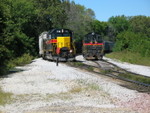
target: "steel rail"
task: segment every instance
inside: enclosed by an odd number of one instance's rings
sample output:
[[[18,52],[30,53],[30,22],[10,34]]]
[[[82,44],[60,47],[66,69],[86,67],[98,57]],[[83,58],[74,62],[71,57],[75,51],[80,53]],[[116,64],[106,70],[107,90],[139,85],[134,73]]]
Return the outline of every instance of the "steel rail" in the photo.
[[[118,79],[129,82],[140,85],[147,87],[150,87],[150,84],[148,84],[141,82],[129,79],[121,76],[117,76],[117,75],[111,73],[107,74],[99,73],[101,72],[96,72],[96,73],[104,75],[111,77],[116,77],[114,78]],[[128,73],[140,76],[146,77],[148,76],[145,76],[138,74],[127,71],[111,63],[107,62],[107,63],[111,64],[116,67],[119,68]],[[101,68],[100,64],[96,61],[92,61],[98,65],[98,67],[94,66],[91,67],[97,68]],[[120,74],[125,74],[123,72],[115,71],[111,70],[111,72],[114,72]],[[149,76],[148,78],[150,78]],[[104,60],[103,59],[103,61],[104,61]]]

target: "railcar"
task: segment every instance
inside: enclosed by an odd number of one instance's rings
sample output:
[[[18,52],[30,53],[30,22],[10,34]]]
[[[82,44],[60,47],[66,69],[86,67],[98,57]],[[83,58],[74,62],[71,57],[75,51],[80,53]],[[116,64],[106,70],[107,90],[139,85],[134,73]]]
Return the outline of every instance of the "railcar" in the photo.
[[[97,59],[102,59],[104,54],[104,45],[102,37],[98,34],[93,32],[92,33],[88,33],[87,36],[86,34],[83,40],[83,44],[82,51],[83,57],[86,59],[94,59],[99,60]]]
[[[114,43],[110,41],[104,41],[104,53],[109,53],[113,51]]]
[[[42,55],[43,59],[55,60],[58,60],[59,58],[59,61],[75,60],[76,51],[75,48],[72,37],[73,34],[71,30],[67,29],[52,29],[52,30],[41,33],[41,35],[39,37],[39,53],[41,57]]]

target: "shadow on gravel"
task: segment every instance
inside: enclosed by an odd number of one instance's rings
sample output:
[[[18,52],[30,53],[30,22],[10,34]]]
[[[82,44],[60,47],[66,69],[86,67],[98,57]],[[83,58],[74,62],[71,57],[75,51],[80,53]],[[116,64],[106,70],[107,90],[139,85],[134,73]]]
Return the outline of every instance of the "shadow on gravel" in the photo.
[[[12,69],[7,72],[7,74],[1,75],[0,78],[9,78],[10,76],[8,75],[20,72],[24,71],[26,70],[15,68]]]

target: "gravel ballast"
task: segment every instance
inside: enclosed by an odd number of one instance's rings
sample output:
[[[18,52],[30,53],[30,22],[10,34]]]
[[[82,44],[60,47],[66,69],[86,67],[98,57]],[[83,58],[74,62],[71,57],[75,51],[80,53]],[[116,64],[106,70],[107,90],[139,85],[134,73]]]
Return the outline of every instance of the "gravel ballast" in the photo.
[[[60,63],[58,67],[56,64],[57,63],[44,60],[40,58],[34,60],[31,64],[21,67],[16,67],[24,70],[24,71],[8,75],[8,77],[0,80],[0,87],[4,92],[8,92],[13,94],[9,103],[4,106],[0,106],[0,112],[9,113],[23,113],[21,112],[32,113],[42,112],[51,113],[65,113],[67,112],[72,113],[76,112],[81,113],[87,113],[87,112],[91,113],[95,112],[96,113],[102,112],[115,113],[138,113],[136,112],[143,113],[148,113],[150,110],[150,95],[145,93],[140,93],[136,91],[128,89],[112,82],[108,79],[83,70],[77,69],[79,68],[70,67],[65,64]]]

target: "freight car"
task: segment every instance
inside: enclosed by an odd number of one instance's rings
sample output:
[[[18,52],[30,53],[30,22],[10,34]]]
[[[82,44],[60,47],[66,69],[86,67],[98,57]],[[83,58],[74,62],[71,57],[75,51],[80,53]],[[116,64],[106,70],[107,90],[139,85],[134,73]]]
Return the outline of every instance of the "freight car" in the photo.
[[[114,43],[110,41],[104,41],[104,53],[109,53],[113,51]]]
[[[102,37],[98,34],[93,32],[92,33],[88,33],[87,36],[86,34],[83,40],[83,44],[82,51],[83,57],[86,59],[102,59],[104,54],[104,45]]]
[[[56,60],[62,61],[66,60],[64,61],[71,60],[75,60],[75,53],[76,55],[75,48],[73,42],[72,36],[73,34],[71,30],[67,29],[52,29],[52,30],[41,33],[41,35],[39,37],[39,55],[43,57],[43,59]]]

